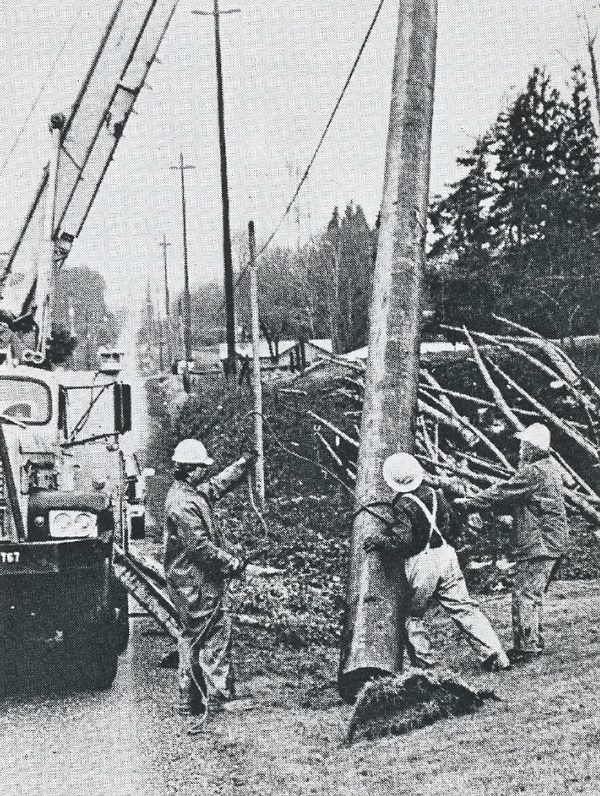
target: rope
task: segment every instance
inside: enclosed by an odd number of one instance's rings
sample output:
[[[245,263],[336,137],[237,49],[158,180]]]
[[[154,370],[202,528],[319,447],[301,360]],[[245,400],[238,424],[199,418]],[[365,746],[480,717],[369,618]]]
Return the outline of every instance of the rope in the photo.
[[[354,491],[339,477],[319,462],[297,453],[286,447],[280,439],[271,425],[262,414],[255,410],[251,410],[245,415],[255,414],[262,418],[263,423],[267,428],[277,445],[288,454],[315,466],[338,482],[342,486],[354,497]]]
[[[328,120],[314,152],[300,180],[296,189],[283,214],[276,226],[254,258],[259,259],[273,240],[293,206],[306,180],[319,152],[347,90],[382,8],[384,0],[380,0],[373,18],[364,38],[354,62],[331,114]],[[250,262],[246,262],[235,283],[234,288],[235,292],[250,267]],[[224,301],[219,308],[218,313],[224,309],[226,302]]]
[[[266,537],[268,537],[268,527],[265,520],[263,515],[259,509],[256,503],[252,486],[252,479],[251,472],[249,469],[247,474],[248,478],[248,489],[250,501],[252,508],[258,519],[262,527]]]
[[[194,653],[196,649],[205,639],[214,624],[217,614],[223,610],[222,600],[219,599],[202,630],[202,632],[191,642],[189,650],[188,666],[191,678],[201,696],[204,707],[204,713],[198,717],[199,721],[204,724],[208,718],[209,706],[208,685],[205,678],[201,683],[197,678],[194,671],[194,664],[197,663],[199,670],[204,671],[200,659],[200,655],[197,656],[197,661],[194,661]]]
[[[85,3],[82,4],[71,26],[45,79],[18,133],[12,146],[5,159],[0,167],[0,177],[2,177],[8,163],[18,144],[25,129],[33,114],[42,95],[48,84],[72,34],[82,14]]]

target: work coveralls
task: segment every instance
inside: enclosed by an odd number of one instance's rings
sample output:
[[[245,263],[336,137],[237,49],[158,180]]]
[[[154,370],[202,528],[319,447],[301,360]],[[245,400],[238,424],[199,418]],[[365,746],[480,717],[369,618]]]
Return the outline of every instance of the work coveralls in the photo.
[[[169,594],[178,612],[182,628],[178,643],[180,711],[184,713],[200,713],[205,710],[207,696],[225,701],[234,697],[233,670],[231,662],[231,620],[222,606],[227,580],[239,572],[240,561],[227,550],[227,543],[218,525],[214,512],[214,503],[238,482],[247,469],[254,457],[244,457],[208,481],[195,488],[183,481],[175,481],[167,495],[165,508],[164,565]]]
[[[565,553],[568,541],[568,525],[564,501],[561,475],[557,466],[546,451],[539,450],[527,461],[521,463],[512,478],[470,498],[464,508],[477,511],[489,509],[499,512],[510,512],[514,514],[512,543],[516,562],[514,582],[512,592],[512,616],[514,647],[515,652],[528,655],[541,654],[544,648],[542,628],[542,614],[544,595],[561,556]]]
[[[428,602],[432,598],[446,611],[465,636],[481,662],[496,659],[502,664],[509,665],[502,645],[488,619],[470,596],[454,548],[445,537],[451,534],[452,518],[448,504],[442,492],[422,484],[414,493],[415,497],[422,502],[429,514],[424,512],[421,506],[408,495],[396,500],[396,514],[404,513],[405,522],[410,522],[413,530],[415,553],[405,560],[405,569],[409,594],[409,610],[406,625],[406,645],[409,656],[414,664],[428,667],[434,665],[435,661],[424,619]],[[432,526],[431,519],[436,520]]]

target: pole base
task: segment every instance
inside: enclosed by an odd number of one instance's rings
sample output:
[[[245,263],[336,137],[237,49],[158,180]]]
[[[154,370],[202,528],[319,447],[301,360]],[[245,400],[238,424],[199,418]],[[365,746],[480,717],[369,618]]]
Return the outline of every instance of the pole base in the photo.
[[[396,673],[373,667],[365,667],[346,672],[340,671],[338,675],[338,691],[342,699],[348,704],[354,704],[358,695],[361,690],[367,683],[379,678],[392,676]]]

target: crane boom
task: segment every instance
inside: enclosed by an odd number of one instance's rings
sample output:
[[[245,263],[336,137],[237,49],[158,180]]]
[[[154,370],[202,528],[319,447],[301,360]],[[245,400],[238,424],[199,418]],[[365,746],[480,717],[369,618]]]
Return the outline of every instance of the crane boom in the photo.
[[[0,300],[0,319],[10,324],[28,317],[32,320],[36,335],[34,350],[29,352],[29,361],[40,362],[44,361],[46,341],[50,332],[52,298],[57,272],[67,258],[73,242],[82,229],[132,110],[178,4],[178,0],[118,0],[76,100],[60,131],[55,180],[49,179],[52,169],[47,167],[19,235],[4,270],[2,296]],[[49,223],[53,245],[51,254],[46,256],[42,241],[48,234]]]

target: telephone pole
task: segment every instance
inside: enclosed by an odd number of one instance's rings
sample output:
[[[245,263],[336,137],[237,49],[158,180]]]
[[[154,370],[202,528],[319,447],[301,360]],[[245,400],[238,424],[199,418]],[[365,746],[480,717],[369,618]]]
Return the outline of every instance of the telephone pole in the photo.
[[[399,673],[403,666],[403,629],[407,597],[402,578],[402,562],[391,563],[376,551],[365,552],[365,537],[382,532],[381,520],[363,508],[378,501],[388,501],[393,497],[382,476],[382,466],[387,456],[399,451],[413,453],[419,369],[421,311],[429,182],[437,22],[437,0],[400,0],[381,215],[369,318],[369,338],[354,514],[347,595],[348,611],[341,654],[339,686],[342,697],[350,702],[361,686],[375,675]]]
[[[166,241],[166,235],[163,233],[163,239],[160,245],[163,251],[164,292],[165,306],[167,355],[170,368],[173,363],[172,340],[172,334],[170,310],[170,301],[168,277],[167,254],[167,247],[172,245]]]
[[[217,87],[217,94],[221,179],[223,239],[224,275],[225,308],[226,312],[226,333],[228,372],[236,373],[234,286],[231,244],[229,204],[224,110],[220,30],[220,14],[240,13],[240,9],[232,9],[220,12],[218,0],[214,0],[214,8],[213,12],[191,11],[198,16],[214,16]]]
[[[250,280],[250,298],[253,362],[253,382],[255,429],[255,444],[258,455],[255,467],[255,479],[257,495],[260,509],[264,511],[265,501],[264,455],[263,440],[262,393],[259,344],[260,340],[259,328],[258,277],[255,250],[255,235],[254,222],[250,221],[248,226],[249,236]]]
[[[180,164],[169,168],[180,171],[181,179],[182,215],[183,247],[184,269],[184,275],[183,330],[185,357],[186,362],[190,361],[192,357],[191,340],[191,304],[189,282],[187,238],[186,204],[185,193],[185,184],[184,171],[190,169],[195,169],[193,165],[184,165],[183,153],[180,153]]]

